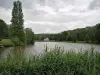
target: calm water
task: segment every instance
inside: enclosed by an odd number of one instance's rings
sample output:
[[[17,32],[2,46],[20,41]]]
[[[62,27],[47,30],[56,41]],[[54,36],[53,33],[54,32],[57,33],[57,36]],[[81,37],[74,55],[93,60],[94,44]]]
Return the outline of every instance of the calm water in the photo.
[[[80,49],[84,50],[88,50],[92,47],[94,47],[95,50],[98,51],[100,50],[100,45],[92,44],[79,43],[75,43],[61,42],[35,42],[35,45],[34,46],[32,45],[26,47],[25,50],[23,50],[24,55],[28,56],[35,55],[39,54],[39,53],[43,52],[46,45],[49,47],[47,48],[54,48],[56,46],[60,47],[65,49],[66,52],[66,50],[70,50],[79,51]],[[14,54],[15,51],[14,51],[12,47],[11,48],[7,48],[3,50],[1,48],[0,51],[0,58],[4,58],[5,57],[9,54]]]

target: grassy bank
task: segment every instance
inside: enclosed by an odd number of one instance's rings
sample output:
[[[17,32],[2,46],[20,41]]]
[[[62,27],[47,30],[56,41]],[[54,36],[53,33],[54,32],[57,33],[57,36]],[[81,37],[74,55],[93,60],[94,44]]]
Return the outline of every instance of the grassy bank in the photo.
[[[0,63],[0,75],[100,75],[100,53],[96,52],[95,53],[92,47],[90,51],[81,52],[83,51],[81,51],[77,53],[72,51],[68,52],[65,52],[61,49],[57,47],[58,48],[55,48],[48,52],[46,48],[45,53],[40,55],[31,57],[28,59],[24,58],[21,54],[19,56],[19,54],[12,57],[9,54],[7,58],[8,59],[6,59],[1,62]]]
[[[5,47],[10,47],[14,45],[12,41],[9,39],[3,39],[0,41],[0,45],[1,44]]]

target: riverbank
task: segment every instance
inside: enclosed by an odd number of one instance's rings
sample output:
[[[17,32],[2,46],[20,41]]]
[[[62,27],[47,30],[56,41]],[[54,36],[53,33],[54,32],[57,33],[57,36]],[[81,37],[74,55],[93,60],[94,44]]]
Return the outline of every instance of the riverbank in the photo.
[[[41,41],[43,40],[39,41],[41,40],[36,40],[36,42],[63,42],[76,43],[80,43],[93,44],[100,44],[100,43],[95,42],[91,42],[81,41],[72,42],[74,41],[53,41],[55,40],[51,41],[53,40],[49,41]]]
[[[81,51],[77,53],[73,51],[64,52],[64,50],[58,47],[55,48],[48,52],[48,51],[47,47],[44,53],[45,54],[40,54],[39,56],[35,56],[28,58],[30,59],[25,58],[20,54],[16,54],[16,55],[12,57],[9,55],[4,61],[0,62],[0,75],[99,75],[100,67],[100,53],[98,52],[94,52],[93,48],[91,48],[91,50],[83,52]]]
[[[4,47],[10,47],[14,46],[13,42],[9,39],[2,39],[0,42],[0,44]]]
[[[3,47],[13,47],[14,46],[13,42],[9,39],[2,39],[0,42],[0,46]],[[51,41],[41,41],[37,40],[34,42],[62,42],[75,43],[81,43],[94,44],[100,44],[98,43],[94,42],[96,43],[88,42],[88,43],[84,41],[75,41],[77,42],[69,41],[53,41],[55,40]]]
[[[1,48],[6,47],[11,47],[18,46],[20,45],[16,45],[10,40],[12,39],[2,39],[0,42],[0,47],[3,47]],[[21,43],[19,41],[15,40],[17,43]],[[35,45],[33,44],[29,43],[31,44],[27,44],[28,45]],[[23,46],[23,45],[22,44],[22,46]],[[25,45],[26,45],[26,44],[25,44]]]

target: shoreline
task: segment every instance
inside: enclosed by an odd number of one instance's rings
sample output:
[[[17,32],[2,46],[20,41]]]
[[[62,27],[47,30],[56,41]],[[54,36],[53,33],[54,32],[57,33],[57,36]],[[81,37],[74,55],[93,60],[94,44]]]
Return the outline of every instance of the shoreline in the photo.
[[[78,43],[91,44],[95,44],[100,45],[100,43],[95,43],[97,42],[93,43],[84,41],[75,41],[77,42],[69,41],[41,41],[37,40],[34,42],[63,42],[74,43]]]

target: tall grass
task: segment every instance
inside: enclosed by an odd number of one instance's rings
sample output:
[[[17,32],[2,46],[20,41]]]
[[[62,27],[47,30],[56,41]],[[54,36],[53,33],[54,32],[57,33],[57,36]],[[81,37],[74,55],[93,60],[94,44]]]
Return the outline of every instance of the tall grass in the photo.
[[[1,62],[0,63],[0,75],[100,75],[100,54],[99,52],[95,52],[93,48],[92,47],[90,51],[81,52],[83,51],[81,51],[77,53],[73,51],[70,51],[64,52],[64,50],[58,47],[55,48],[48,51],[48,48],[46,48],[45,53],[40,55],[31,57],[28,59],[23,57],[23,55],[18,53],[13,56],[13,57],[9,55],[8,56],[6,59]]]

